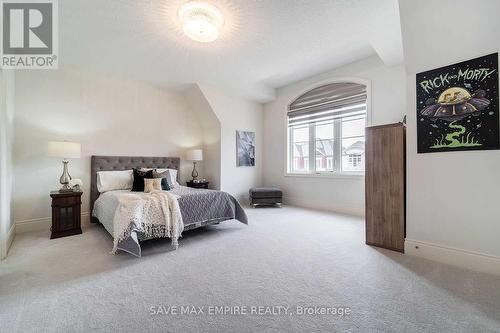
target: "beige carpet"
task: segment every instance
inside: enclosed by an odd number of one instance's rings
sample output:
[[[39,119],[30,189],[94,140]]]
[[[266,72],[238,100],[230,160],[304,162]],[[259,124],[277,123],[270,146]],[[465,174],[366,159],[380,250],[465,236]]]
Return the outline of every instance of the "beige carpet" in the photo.
[[[500,278],[468,271],[371,247],[364,245],[364,228],[362,219],[290,207],[281,209],[271,208],[248,209],[250,226],[231,221],[217,226],[186,233],[177,251],[170,251],[170,241],[150,241],[143,245],[143,257],[139,259],[126,254],[111,255],[111,237],[99,226],[89,227],[82,235],[53,240],[48,240],[48,232],[18,235],[7,260],[0,264],[0,332],[78,332],[99,331],[146,332],[150,331],[175,332],[320,332],[324,331],[365,332],[500,332]],[[306,306],[339,310],[349,307],[350,315],[316,314],[301,315],[297,310]],[[220,305],[247,310],[246,314],[213,314]],[[190,310],[189,314],[180,314],[182,306],[202,307],[202,312]],[[155,314],[176,307],[179,314]]]

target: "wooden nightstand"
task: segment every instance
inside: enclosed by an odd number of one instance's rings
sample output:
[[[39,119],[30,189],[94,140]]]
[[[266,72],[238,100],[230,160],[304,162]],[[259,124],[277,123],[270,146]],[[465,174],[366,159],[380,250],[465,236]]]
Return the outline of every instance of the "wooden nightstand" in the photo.
[[[192,181],[189,181],[185,183],[188,187],[195,188],[204,189],[208,189],[209,182],[196,182],[196,183]]]
[[[58,191],[52,191],[50,195],[52,199],[52,216],[51,239],[73,235],[80,234],[82,233],[81,226],[81,200],[82,192],[73,192],[61,193]]]

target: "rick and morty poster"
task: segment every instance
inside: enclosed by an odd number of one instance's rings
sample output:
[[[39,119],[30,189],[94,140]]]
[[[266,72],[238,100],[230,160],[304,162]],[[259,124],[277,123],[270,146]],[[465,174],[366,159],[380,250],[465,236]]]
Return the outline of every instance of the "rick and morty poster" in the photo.
[[[493,54],[417,74],[417,131],[418,153],[470,150],[485,150],[500,149],[499,127],[498,62],[498,53]]]

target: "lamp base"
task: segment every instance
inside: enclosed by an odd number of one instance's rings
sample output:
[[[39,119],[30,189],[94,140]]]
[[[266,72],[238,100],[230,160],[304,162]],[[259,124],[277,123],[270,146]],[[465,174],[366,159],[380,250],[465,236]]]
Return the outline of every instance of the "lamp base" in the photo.
[[[192,178],[193,181],[197,179],[199,175],[198,171],[196,169],[196,162],[193,162]]]
[[[66,193],[73,192],[73,189],[68,185],[64,185],[59,189],[59,193]]]
[[[73,190],[70,186],[69,184],[71,180],[71,177],[68,171],[68,163],[69,163],[65,158],[62,163],[63,163],[63,173],[60,178],[60,182],[62,186],[59,190],[60,193],[64,193],[73,192]]]

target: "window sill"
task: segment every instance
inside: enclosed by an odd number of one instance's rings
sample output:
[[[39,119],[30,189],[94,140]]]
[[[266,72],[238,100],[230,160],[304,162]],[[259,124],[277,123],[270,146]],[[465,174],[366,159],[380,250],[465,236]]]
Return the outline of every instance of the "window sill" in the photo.
[[[289,177],[310,178],[321,178],[342,179],[347,179],[362,180],[366,177],[364,173],[351,173],[345,172],[343,173],[334,173],[330,174],[326,173],[285,173],[284,177]]]

